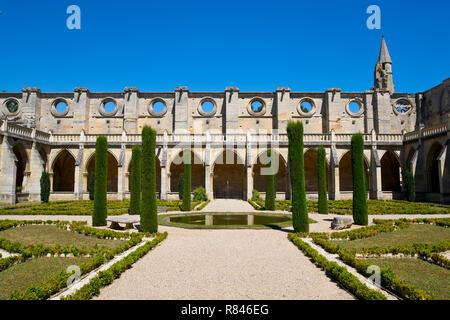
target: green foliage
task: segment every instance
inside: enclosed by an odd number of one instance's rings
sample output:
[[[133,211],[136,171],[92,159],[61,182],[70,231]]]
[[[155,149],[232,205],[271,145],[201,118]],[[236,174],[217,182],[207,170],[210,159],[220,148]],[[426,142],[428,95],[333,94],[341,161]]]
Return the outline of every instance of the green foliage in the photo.
[[[294,230],[297,232],[309,232],[309,223],[307,207],[305,185],[304,164],[303,126],[302,122],[288,121],[287,130],[289,142],[289,160],[290,176],[292,195],[292,217]]]
[[[43,170],[40,180],[40,194],[41,202],[46,203],[50,202],[49,201],[50,191],[50,178],[48,173],[44,171]]]
[[[253,191],[252,189],[252,196],[251,200],[255,202],[260,201],[262,201],[262,199],[259,192],[258,191],[254,189]]]
[[[205,188],[203,187],[198,187],[193,191],[194,195],[193,200],[196,201],[204,201],[208,200]]]
[[[142,149],[143,153],[142,170],[142,197],[140,215],[141,213],[140,226],[142,232],[157,232],[158,228],[157,214],[156,193],[156,168],[155,159],[156,137],[156,132],[148,126],[144,126],[142,133]]]
[[[191,154],[189,150],[185,150],[183,153],[184,170],[183,181],[183,198],[182,211],[190,211],[191,209]]]
[[[360,225],[368,225],[368,215],[367,198],[365,178],[364,163],[364,143],[362,134],[359,133],[352,136],[351,145],[352,172],[353,192],[353,219],[355,224]]]
[[[407,200],[410,202],[414,202],[415,200],[416,195],[415,192],[415,182],[414,175],[409,170],[405,173]]]
[[[320,146],[318,149],[318,162],[317,166],[318,170],[318,212],[322,214],[328,214],[327,186],[326,179],[327,174],[326,169],[326,152],[324,147]]]
[[[94,200],[94,209],[93,213],[92,222],[93,226],[106,226],[107,210],[107,166],[108,162],[107,153],[107,140],[105,136],[100,135],[97,139],[96,143],[95,160],[95,177]]]
[[[267,156],[270,160],[266,169],[270,170],[269,174],[267,175],[266,176],[266,187],[265,208],[267,210],[271,210],[271,211],[275,210],[276,188],[276,179],[273,165],[274,155],[272,151],[268,149],[267,154]]]
[[[183,199],[184,180],[184,173],[180,173],[178,183],[178,190],[179,200],[182,201]]]
[[[203,209],[208,203],[210,203],[211,200],[207,199],[209,200],[207,200],[199,206],[198,206],[196,210],[199,211]]]
[[[89,181],[88,188],[89,194],[89,198],[90,200],[94,200],[95,190],[95,172],[94,170],[91,174]]]
[[[142,151],[141,146],[137,145],[132,148],[132,167],[130,183],[130,204],[129,213],[134,215],[140,214],[141,196],[141,177],[142,169],[141,171],[142,155]]]

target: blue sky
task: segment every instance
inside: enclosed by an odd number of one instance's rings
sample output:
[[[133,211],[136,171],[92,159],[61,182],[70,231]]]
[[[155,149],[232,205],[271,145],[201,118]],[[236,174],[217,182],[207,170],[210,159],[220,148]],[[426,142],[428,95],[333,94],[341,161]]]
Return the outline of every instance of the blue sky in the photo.
[[[0,75],[0,90],[18,92],[24,87],[35,86],[46,92],[72,91],[76,87],[86,87],[93,91],[122,91],[126,86],[137,87],[142,91],[173,91],[176,86],[188,86],[191,91],[222,91],[228,86],[237,86],[242,91],[275,91],[278,86],[288,86],[293,91],[324,91],[328,88],[337,87],[347,91],[365,91],[373,86],[373,74],[382,35],[384,33],[393,62],[394,80],[397,92],[415,92],[427,90],[450,76],[450,18],[450,0],[409,1],[405,0],[387,1],[366,0],[314,1],[285,0],[269,1],[203,1],[69,0],[48,1],[8,0],[0,2]],[[66,8],[73,3],[81,8],[81,30],[68,30],[66,26]],[[373,4],[381,7],[381,30],[368,30],[366,8]]]

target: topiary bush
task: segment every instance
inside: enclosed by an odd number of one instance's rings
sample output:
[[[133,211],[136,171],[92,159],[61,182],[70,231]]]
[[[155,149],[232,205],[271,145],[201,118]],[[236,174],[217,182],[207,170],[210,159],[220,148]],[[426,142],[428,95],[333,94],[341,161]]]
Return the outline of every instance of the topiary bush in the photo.
[[[320,146],[318,149],[318,155],[317,159],[318,163],[317,165],[318,171],[318,212],[322,214],[328,214],[328,207],[327,192],[326,173],[327,175],[326,168],[326,152],[324,147]]]
[[[44,171],[43,170],[40,180],[40,196],[41,202],[46,203],[50,202],[49,201],[50,191],[50,178],[48,173]]]
[[[182,201],[183,199],[184,180],[184,173],[181,173],[179,176],[178,186],[178,190],[179,200]]]
[[[253,189],[252,192],[252,196],[251,200],[255,202],[259,201],[263,201],[262,200],[260,193],[257,190]]]
[[[362,134],[358,133],[353,135],[351,141],[351,148],[352,170],[353,194],[353,219],[355,224],[360,225],[368,225],[368,215],[367,198],[365,178],[364,163],[364,143]]]
[[[205,188],[203,187],[198,187],[193,191],[194,195],[193,200],[196,201],[204,201],[208,200],[208,199]]]
[[[191,209],[191,155],[190,151],[184,151],[183,154],[184,169],[183,182],[183,193],[182,197],[183,201],[182,206],[182,211],[190,211]]]
[[[94,200],[94,209],[93,213],[92,222],[93,226],[106,226],[107,210],[107,140],[105,136],[100,135],[96,140],[95,163],[95,177]]]
[[[295,232],[309,232],[309,222],[306,198],[304,168],[304,155],[303,151],[304,147],[303,142],[303,126],[302,122],[292,121],[288,121],[287,129],[289,144],[288,148],[289,158],[290,177],[292,196],[292,221]]]
[[[266,175],[266,187],[265,208],[267,210],[271,210],[271,211],[275,210],[276,187],[275,174],[274,169],[272,165],[274,156],[271,150],[267,150],[267,156],[269,160],[268,167],[266,168],[270,171],[268,175]]]
[[[140,214],[141,196],[141,171],[142,151],[141,146],[137,145],[132,148],[132,167],[130,181],[130,201],[129,214]]]
[[[140,215],[141,215],[140,222],[140,231],[153,233],[158,231],[156,196],[156,168],[155,159],[156,137],[156,133],[150,126],[144,126],[142,133],[142,154],[143,158],[142,165],[142,197]]]
[[[408,169],[405,174],[406,190],[407,196],[407,200],[414,203],[416,195],[415,194],[415,182],[414,175]]]
[[[89,197],[90,200],[94,200],[95,181],[95,172],[93,171],[90,176],[88,187]]]

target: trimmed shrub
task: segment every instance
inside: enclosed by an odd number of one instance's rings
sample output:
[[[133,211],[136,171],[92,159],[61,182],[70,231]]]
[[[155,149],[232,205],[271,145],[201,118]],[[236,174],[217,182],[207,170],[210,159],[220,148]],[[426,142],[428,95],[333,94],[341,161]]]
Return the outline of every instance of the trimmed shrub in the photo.
[[[141,190],[141,171],[142,151],[141,146],[137,145],[132,148],[132,167],[130,181],[130,203],[129,214],[140,214]]]
[[[405,174],[406,189],[407,195],[407,200],[410,202],[414,202],[415,200],[415,182],[414,175],[408,169]]]
[[[95,177],[94,200],[94,209],[93,213],[92,222],[93,226],[106,226],[107,208],[107,140],[105,136],[100,135],[97,139],[96,143],[95,160]]]
[[[208,200],[205,188],[203,187],[198,187],[193,191],[194,195],[193,200],[196,201],[204,201]]]
[[[184,179],[184,173],[180,173],[179,177],[178,186],[178,190],[179,200],[182,201],[183,199],[183,195],[184,181],[183,183]]]
[[[352,170],[353,194],[353,219],[355,224],[360,225],[368,225],[368,215],[367,198],[365,178],[364,165],[364,143],[362,134],[358,133],[353,135],[351,141],[351,148]]]
[[[307,207],[305,187],[304,165],[303,140],[303,126],[302,122],[288,121],[287,129],[289,144],[288,148],[289,158],[290,177],[292,194],[292,219],[294,230],[297,232],[309,232],[309,221]]]
[[[184,151],[183,154],[184,169],[183,182],[183,193],[182,197],[183,201],[182,206],[182,211],[190,211],[191,209],[191,155],[190,151]]]
[[[322,214],[328,214],[328,210],[327,189],[327,183],[326,178],[327,174],[326,169],[326,152],[324,147],[320,146],[318,149],[318,159],[317,157],[318,162],[317,166],[318,170],[318,212]]]
[[[94,200],[95,181],[95,174],[94,170],[91,174],[88,186],[89,198],[90,200]]]
[[[44,171],[43,170],[40,180],[40,196],[41,202],[46,203],[50,202],[49,201],[50,191],[50,178],[48,173]]]
[[[255,202],[260,201],[262,201],[262,199],[259,192],[258,191],[254,189],[253,191],[252,189],[252,196],[251,200]]]
[[[267,156],[269,160],[270,160],[267,167],[270,171],[268,175],[266,175],[266,187],[265,208],[267,210],[275,210],[276,187],[275,174],[273,166],[272,168],[273,158],[274,156],[271,150],[267,150]]]
[[[156,196],[156,170],[155,159],[156,137],[156,133],[150,126],[144,126],[142,133],[142,153],[143,157],[142,166],[142,197],[140,215],[140,231],[153,233],[158,231]]]

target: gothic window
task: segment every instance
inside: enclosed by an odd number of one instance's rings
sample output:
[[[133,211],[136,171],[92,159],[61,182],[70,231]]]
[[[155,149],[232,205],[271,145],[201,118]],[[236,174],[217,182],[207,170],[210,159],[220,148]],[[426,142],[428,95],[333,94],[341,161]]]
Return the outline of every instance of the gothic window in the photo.
[[[394,111],[398,114],[406,114],[412,109],[412,105],[411,104],[408,100],[404,99],[398,99],[394,104]]]

